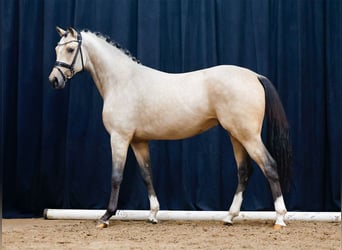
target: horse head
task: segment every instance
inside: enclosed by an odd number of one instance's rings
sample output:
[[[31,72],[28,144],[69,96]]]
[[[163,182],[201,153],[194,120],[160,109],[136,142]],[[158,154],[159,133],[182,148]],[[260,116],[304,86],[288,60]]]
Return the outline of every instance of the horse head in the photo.
[[[56,26],[56,29],[61,38],[56,47],[55,46],[56,56],[56,60],[54,68],[50,74],[49,79],[54,89],[60,89],[64,87],[68,79],[70,79],[77,73],[84,70],[84,63],[82,49],[82,38],[81,33],[72,28],[68,28],[66,31]]]

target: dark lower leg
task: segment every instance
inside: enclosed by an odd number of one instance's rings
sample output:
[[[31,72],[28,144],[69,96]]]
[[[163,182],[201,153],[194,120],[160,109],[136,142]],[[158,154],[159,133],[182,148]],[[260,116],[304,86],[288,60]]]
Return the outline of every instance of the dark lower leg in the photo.
[[[156,216],[159,210],[159,204],[153,185],[152,175],[152,171],[148,162],[146,165],[140,167],[142,176],[147,189],[150,203],[150,210],[149,221],[153,223],[157,223],[157,220]]]
[[[159,210],[159,203],[153,186],[152,171],[151,167],[149,151],[148,144],[147,142],[142,142],[138,143],[132,143],[131,145],[135,154],[137,160],[139,164],[141,174],[148,193],[150,204],[150,212],[149,221],[153,223],[157,223],[156,215]]]
[[[238,184],[236,192],[234,196],[233,201],[230,207],[228,216],[222,221],[227,224],[232,224],[234,217],[238,216],[241,206],[243,198],[243,192],[245,191],[249,178],[252,173],[252,169],[249,157],[246,150],[239,140],[232,136],[230,136],[233,148],[235,159],[237,164],[238,174]]]
[[[153,186],[152,171],[150,165],[150,161],[146,162],[141,166],[140,167],[140,171],[149,196],[153,195],[156,196],[155,191]]]
[[[112,176],[112,186],[110,198],[108,206],[106,211],[104,215],[100,218],[100,222],[103,223],[103,222],[108,224],[108,222],[111,216],[115,214],[117,209],[118,198],[119,194],[120,186],[122,179],[122,173],[114,173]],[[118,171],[112,170],[116,172]]]
[[[243,192],[244,192],[247,186],[248,182],[249,179],[253,171],[250,161],[251,160],[247,157],[245,161],[241,163],[239,167],[238,168],[238,185],[236,193]]]
[[[235,217],[239,215],[240,210],[243,199],[243,193],[245,190],[248,183],[249,177],[251,176],[252,172],[252,167],[251,165],[248,157],[246,157],[246,159],[242,162],[240,164],[238,168],[238,186],[232,203],[230,207],[228,216],[223,221],[227,224],[232,224]]]
[[[267,163],[264,168],[265,174],[268,180],[272,194],[273,197],[276,214],[276,220],[275,224],[278,225],[283,226],[287,226],[284,222],[284,216],[287,212],[283,198],[281,188],[279,181],[279,177],[276,168],[276,163],[269,155]]]
[[[111,191],[109,202],[107,209],[104,215],[101,217],[97,226],[101,228],[109,226],[109,218],[116,213],[119,193],[120,187],[122,181],[124,168],[126,160],[128,147],[129,143],[129,136],[126,135],[124,136],[112,130],[110,134],[111,136],[112,162],[112,178],[111,182],[112,186]]]
[[[276,212],[276,224],[281,226],[285,226],[284,220],[284,216],[286,212],[286,210],[281,190],[279,180],[279,176],[278,176],[276,163],[269,153],[268,151],[262,142],[260,137],[255,140],[245,141],[244,145],[247,151],[250,156],[258,165],[263,172],[269,182],[274,201],[274,204]]]

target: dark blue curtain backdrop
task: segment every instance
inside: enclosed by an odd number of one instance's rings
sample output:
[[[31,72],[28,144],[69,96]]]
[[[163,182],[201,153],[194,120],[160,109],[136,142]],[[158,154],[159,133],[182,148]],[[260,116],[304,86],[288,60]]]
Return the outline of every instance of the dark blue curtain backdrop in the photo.
[[[1,2],[1,157],[0,162],[3,169],[3,209],[4,217],[41,216],[44,208],[105,208],[109,197],[110,187],[111,159],[109,139],[101,120],[102,100],[88,73],[79,74],[62,90],[52,90],[48,81],[48,76],[55,61],[54,47],[59,39],[54,26],[85,28],[108,35],[128,49],[145,65],[168,72],[185,72],[222,64],[235,64],[254,70],[268,77],[278,89],[290,122],[294,156],[292,189],[285,197],[288,210],[321,211],[339,211],[341,207],[340,193],[341,177],[341,97],[342,79],[341,24],[342,9],[340,0],[286,0],[219,0],[215,1],[195,0],[74,0],[13,0]],[[154,141],[150,143],[155,187],[162,209],[211,210],[228,210],[237,185],[237,173],[232,150],[228,136],[222,128],[217,127],[194,138],[178,141]],[[147,194],[133,154],[130,149],[119,201],[119,209],[148,209]],[[258,168],[254,167],[254,174],[247,189],[242,210],[273,210],[273,203],[268,184]]]

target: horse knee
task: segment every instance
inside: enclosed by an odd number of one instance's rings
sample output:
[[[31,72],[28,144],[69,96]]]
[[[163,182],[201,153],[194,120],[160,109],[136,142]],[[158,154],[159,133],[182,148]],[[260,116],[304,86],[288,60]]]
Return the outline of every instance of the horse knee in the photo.
[[[120,185],[122,181],[123,177],[122,173],[119,173],[115,171],[113,171],[111,180],[112,182],[112,186],[120,186]]]

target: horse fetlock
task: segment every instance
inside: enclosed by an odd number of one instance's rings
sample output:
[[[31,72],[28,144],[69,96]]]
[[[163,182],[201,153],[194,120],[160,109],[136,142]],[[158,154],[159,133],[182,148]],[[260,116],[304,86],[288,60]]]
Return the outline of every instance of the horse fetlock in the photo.
[[[285,216],[284,215],[286,214],[287,210],[285,206],[284,200],[282,195],[281,195],[275,199],[274,204],[275,210],[277,214]]]
[[[234,195],[233,201],[230,207],[229,212],[229,216],[230,214],[233,218],[239,215],[241,206],[243,199],[243,194],[241,190]]]
[[[240,212],[240,210],[236,210],[234,211],[230,210],[228,214],[223,220],[224,224],[227,225],[232,225],[233,223],[234,218],[238,216]]]
[[[105,213],[99,220],[99,222],[103,222],[109,224],[109,220],[114,214],[115,216],[116,210],[111,209],[107,209]]]
[[[275,200],[274,204],[276,212],[276,220],[275,225],[278,225],[282,227],[285,227],[286,225],[284,221],[284,218],[287,211],[285,206],[284,201],[282,196],[280,196]]]
[[[158,222],[157,218],[157,214],[159,210],[159,207],[157,210],[153,209],[151,209],[148,219],[152,224],[156,224]]]
[[[237,211],[229,212],[229,215],[231,215],[233,219],[239,215],[240,211],[240,210]]]
[[[284,227],[286,227],[286,225],[284,221],[284,214],[278,214],[277,212],[276,220],[275,224],[273,228],[275,229],[273,230],[279,230],[283,228]]]
[[[157,224],[158,222],[157,218],[156,217],[156,213],[152,212],[151,212],[148,218],[148,221],[153,224]]]
[[[286,209],[278,211],[276,209],[276,220],[275,224],[277,225],[286,226],[285,221],[284,223],[284,218],[286,213]]]
[[[158,210],[159,212],[160,207],[159,202],[156,196],[154,195],[150,195],[149,197],[150,203],[150,207],[151,213],[157,214]]]

